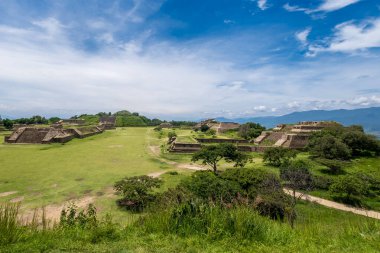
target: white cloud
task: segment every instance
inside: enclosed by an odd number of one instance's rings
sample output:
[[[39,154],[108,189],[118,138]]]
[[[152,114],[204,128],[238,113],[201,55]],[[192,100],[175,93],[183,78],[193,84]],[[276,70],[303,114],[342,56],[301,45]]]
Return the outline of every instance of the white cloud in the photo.
[[[0,26],[0,99],[2,106],[2,113],[12,116],[29,116],[36,113],[51,116],[71,115],[104,111],[112,111],[127,109],[158,117],[175,118],[199,118],[201,113],[207,110],[210,117],[218,116],[218,113],[226,112],[230,115],[283,113],[296,108],[306,109],[314,107],[315,103],[309,101],[323,101],[337,99],[341,101],[356,96],[357,76],[368,76],[360,81],[361,89],[376,89],[380,78],[378,67],[380,63],[378,59],[370,59],[363,62],[353,58],[351,62],[317,61],[288,65],[263,64],[257,67],[242,68],[234,65],[233,58],[229,61],[216,55],[225,53],[225,49],[212,42],[198,41],[186,44],[178,44],[159,41],[145,47],[141,41],[133,40],[122,42],[109,39],[110,44],[98,52],[87,53],[74,46],[67,33],[71,31],[65,26],[50,20],[49,26],[33,26],[27,30],[8,26]],[[358,106],[341,102],[327,104],[332,107],[353,107]],[[368,103],[375,103],[377,99],[372,99]]]
[[[317,11],[321,11],[330,12],[338,10],[344,8],[348,6],[356,3],[360,1],[361,0],[325,0],[317,9]]]
[[[234,21],[229,19],[225,19],[223,22],[226,24],[233,24],[234,22]]]
[[[304,12],[307,14],[312,14],[318,12],[332,12],[346,7],[353,4],[357,3],[362,0],[324,0],[318,7],[314,8],[306,8],[295,5],[291,5],[287,2],[283,7],[284,9],[290,12],[297,12],[299,11]]]
[[[296,38],[301,44],[306,45],[308,41],[308,37],[312,29],[309,27],[302,31],[294,33]]]
[[[380,18],[373,20],[367,20],[359,24],[356,24],[352,22],[347,22],[340,24],[335,27],[335,31],[334,35],[330,38],[326,38],[324,44],[315,44],[311,45],[309,49],[311,53],[315,54],[319,52],[329,51],[330,52],[342,52],[351,53],[356,51],[360,51],[372,48],[376,48],[380,47]]]
[[[288,11],[291,12],[295,12],[300,11],[308,13],[310,12],[310,9],[304,8],[297,6],[296,5],[292,6],[288,3],[287,3],[283,5],[283,8]]]
[[[257,4],[259,9],[264,10],[270,7],[267,5],[267,0],[257,0]]]

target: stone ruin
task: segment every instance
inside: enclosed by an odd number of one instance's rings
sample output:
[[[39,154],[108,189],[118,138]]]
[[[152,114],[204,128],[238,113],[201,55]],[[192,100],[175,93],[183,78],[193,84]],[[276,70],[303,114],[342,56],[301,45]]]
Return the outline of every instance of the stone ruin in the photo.
[[[282,147],[298,149],[304,148],[307,146],[310,135],[314,132],[319,131],[327,127],[339,125],[338,123],[330,121],[304,121],[294,125],[289,125],[281,124],[276,127],[271,131],[263,131],[260,136],[255,139],[254,143],[258,145],[262,145],[278,147]]]
[[[68,129],[49,127],[44,128],[40,127],[19,127],[10,135],[5,137],[5,143],[20,144],[40,144],[61,143],[65,143],[75,138],[85,138],[93,135],[102,133],[104,131],[99,127],[93,127],[71,128]]]
[[[173,128],[173,125],[172,124],[168,122],[163,122],[165,123],[162,123],[158,126],[161,128]]]
[[[116,117],[114,116],[102,116],[101,118],[100,116],[99,122],[100,126],[101,126],[106,130],[116,129]]]
[[[229,130],[234,130],[239,128],[240,126],[240,124],[232,122],[219,122],[214,119],[208,119],[203,121],[202,121],[195,126],[194,129],[199,130],[203,125],[207,125],[210,129],[214,129],[217,133],[223,133]]]
[[[193,153],[201,149],[202,144],[209,143],[232,143],[237,144],[238,150],[246,152],[261,152],[270,147],[280,147],[296,149],[304,149],[308,144],[309,138],[312,133],[316,131],[320,131],[327,127],[339,125],[337,122],[323,121],[319,122],[315,121],[306,122],[300,122],[294,125],[290,125],[282,124],[277,126],[270,131],[264,131],[257,138],[252,141],[248,141],[243,139],[226,139],[208,138],[196,139],[198,143],[179,143],[175,141],[172,142],[169,148],[169,152],[186,153]],[[216,124],[214,120],[209,120],[203,122],[211,125],[212,126]],[[196,126],[200,127],[202,122]]]

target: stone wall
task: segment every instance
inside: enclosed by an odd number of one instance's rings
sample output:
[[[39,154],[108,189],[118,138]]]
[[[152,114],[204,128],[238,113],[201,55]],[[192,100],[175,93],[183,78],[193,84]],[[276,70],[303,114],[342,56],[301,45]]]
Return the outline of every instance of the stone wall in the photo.
[[[196,140],[200,143],[249,143],[249,141],[248,140],[240,139],[226,139],[208,138],[197,138]]]

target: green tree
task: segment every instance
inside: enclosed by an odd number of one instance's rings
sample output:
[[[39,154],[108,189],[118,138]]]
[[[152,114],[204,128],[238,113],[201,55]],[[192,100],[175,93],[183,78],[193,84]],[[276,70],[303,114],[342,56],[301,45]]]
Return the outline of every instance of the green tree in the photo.
[[[351,152],[348,146],[344,143],[338,138],[331,135],[324,135],[320,137],[312,137],[311,141],[309,143],[309,149],[314,156],[330,159],[334,159],[347,160],[351,157]]]
[[[350,148],[352,152],[352,156],[361,156],[362,154],[374,152],[374,153],[378,154],[380,149],[379,141],[377,141],[375,137],[366,134],[360,131],[347,131],[341,136],[343,143],[344,143]]]
[[[9,119],[5,119],[2,121],[5,128],[9,130],[12,129],[13,125],[13,121]]]
[[[168,132],[167,136],[168,134],[168,138],[169,140],[175,137],[177,137],[177,136],[176,132],[172,131]]]
[[[336,180],[329,188],[330,192],[344,198],[344,200],[348,202],[352,202],[355,198],[361,199],[359,198],[368,193],[369,187],[368,183],[363,180],[360,176],[354,175],[345,175],[347,176],[342,176],[337,179]]]
[[[224,159],[228,162],[235,162],[235,167],[243,167],[247,163],[248,159],[247,155],[237,150],[237,147],[232,144],[228,144],[222,143],[224,144],[202,146],[201,150],[192,155],[192,160],[193,162],[201,160],[203,164],[211,166],[215,174],[217,174],[217,166],[218,162]]]
[[[50,124],[53,124],[59,121],[61,119],[58,117],[50,117],[52,118],[48,118],[50,119],[48,120]]]
[[[244,124],[239,127],[239,136],[245,139],[252,139],[258,137],[261,133],[261,132],[265,130],[266,128],[257,123],[256,123],[249,122]]]
[[[203,126],[202,124],[200,128],[201,132],[206,132],[211,128],[206,124],[203,124]]]
[[[278,167],[285,164],[289,163],[290,160],[295,158],[297,155],[297,151],[291,149],[280,147],[271,147],[266,149],[265,150],[263,156],[263,161],[266,162],[271,165]]]
[[[280,177],[284,182],[285,187],[288,189],[292,197],[292,200],[289,212],[289,220],[292,228],[294,227],[294,223],[296,216],[296,212],[295,208],[298,200],[303,196],[303,192],[307,191],[312,189],[313,185],[313,179],[312,174],[309,169],[310,165],[306,162],[302,160],[297,160],[289,162],[289,164],[285,165],[280,168]],[[297,192],[297,190],[302,190],[302,192]]]
[[[118,200],[118,204],[128,209],[137,211],[147,206],[148,203],[154,200],[155,195],[153,193],[152,188],[159,188],[163,182],[160,179],[147,176],[136,176],[134,177],[127,177],[115,183],[114,188],[117,192],[123,196],[123,199]]]

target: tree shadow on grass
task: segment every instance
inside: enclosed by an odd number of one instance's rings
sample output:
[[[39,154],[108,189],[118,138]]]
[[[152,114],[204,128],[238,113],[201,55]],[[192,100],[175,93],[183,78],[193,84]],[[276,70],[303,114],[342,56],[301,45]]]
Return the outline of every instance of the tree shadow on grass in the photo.
[[[320,172],[327,175],[333,175],[331,176],[338,175],[343,175],[347,174],[345,170],[342,169],[338,170],[332,170],[328,168],[322,168],[324,169],[320,169]]]

